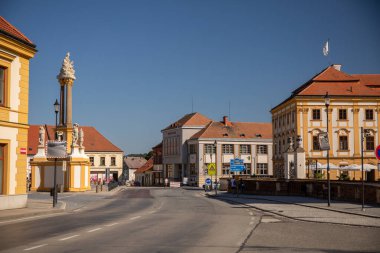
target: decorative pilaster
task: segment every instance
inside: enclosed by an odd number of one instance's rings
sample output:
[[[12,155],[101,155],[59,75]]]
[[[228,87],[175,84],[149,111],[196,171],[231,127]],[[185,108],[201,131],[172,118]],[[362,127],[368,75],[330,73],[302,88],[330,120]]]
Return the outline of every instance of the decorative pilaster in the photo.
[[[354,106],[353,111],[352,109],[354,117],[353,118],[354,136],[354,156],[356,157],[360,157],[361,153],[360,138],[361,138],[359,122],[359,113],[360,109]]]

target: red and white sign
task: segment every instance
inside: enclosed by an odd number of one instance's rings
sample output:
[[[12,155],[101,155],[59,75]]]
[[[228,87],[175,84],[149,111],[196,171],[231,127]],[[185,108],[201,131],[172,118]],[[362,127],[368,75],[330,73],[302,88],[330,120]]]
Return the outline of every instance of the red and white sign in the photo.
[[[376,156],[379,161],[380,159],[380,145],[378,146],[377,147],[375,153]]]
[[[27,154],[27,152],[26,148],[20,148],[20,154]]]

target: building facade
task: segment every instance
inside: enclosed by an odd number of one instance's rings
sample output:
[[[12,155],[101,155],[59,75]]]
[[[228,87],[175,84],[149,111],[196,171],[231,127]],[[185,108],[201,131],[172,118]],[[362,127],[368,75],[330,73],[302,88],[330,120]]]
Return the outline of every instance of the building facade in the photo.
[[[171,124],[167,127],[161,131],[163,136],[162,147],[162,152],[164,177],[172,181],[181,181],[184,176],[187,169],[187,146],[186,141],[192,136],[196,133],[203,129],[212,120],[197,112],[186,115],[177,121]]]
[[[0,16],[0,210],[25,207],[27,202],[26,188],[27,182],[27,157],[26,155],[28,134],[29,72],[29,60],[34,57],[36,50],[36,46],[24,35],[16,28]]]
[[[272,158],[272,127],[271,123],[235,122],[230,122],[225,115],[222,122],[211,122],[203,129],[194,135],[187,141],[188,149],[188,165],[185,171],[185,177],[188,177],[188,184],[196,186],[202,186],[207,178],[211,178],[208,174],[208,165],[215,162],[216,168],[216,174],[213,178],[229,178],[235,174],[250,176],[269,177],[273,175]],[[241,172],[230,172],[230,161],[235,158],[239,158],[243,160],[245,167],[245,171]]]
[[[136,170],[144,165],[147,161],[145,158],[141,157],[126,156],[125,158],[124,156],[124,169],[127,173],[126,172],[128,180],[128,181],[133,182],[135,181],[135,174]]]
[[[284,156],[289,147],[289,142],[293,143],[298,136],[302,139],[301,144],[304,149],[306,159],[304,176],[311,178],[316,175],[313,171],[322,170],[322,177],[326,178],[327,158],[327,152],[329,152],[331,173],[329,178],[336,179],[346,176],[353,180],[361,179],[361,129],[365,132],[363,140],[363,150],[364,164],[366,171],[365,179],[372,180],[379,179],[378,161],[375,157],[375,148],[380,142],[380,74],[364,74],[350,75],[341,71],[341,65],[331,65],[294,91],[289,98],[282,102],[271,110],[273,129],[273,151],[274,175],[279,178],[287,177],[286,172],[289,164],[285,163]],[[327,131],[327,125],[330,147],[330,151],[321,151],[318,139],[319,134]],[[327,93],[331,103],[327,108],[325,104],[325,97]]]

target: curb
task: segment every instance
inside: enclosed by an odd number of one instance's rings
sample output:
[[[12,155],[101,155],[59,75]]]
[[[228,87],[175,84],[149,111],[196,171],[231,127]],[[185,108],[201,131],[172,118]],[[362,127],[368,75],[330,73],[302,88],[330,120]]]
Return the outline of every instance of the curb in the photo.
[[[380,226],[366,225],[355,224],[343,223],[324,221],[317,221],[307,220],[296,218],[279,213],[264,209],[247,204],[239,202],[235,200],[231,197],[215,196],[204,193],[199,193],[202,195],[206,197],[217,199],[222,199],[226,200],[252,208],[260,211],[269,213],[289,219],[304,222],[323,223],[327,224],[342,225],[360,227],[365,227],[380,228]],[[323,210],[339,212],[339,211],[329,209],[313,207],[311,206],[299,205],[302,206],[319,209],[323,209]],[[271,201],[281,203],[291,204],[298,205],[293,203],[289,202],[278,201],[272,200],[268,200]],[[252,199],[261,199],[259,198],[249,198]],[[352,215],[352,213],[345,213],[348,214]],[[368,217],[371,218],[375,218],[373,217]],[[266,200],[268,199],[264,199],[262,200]]]

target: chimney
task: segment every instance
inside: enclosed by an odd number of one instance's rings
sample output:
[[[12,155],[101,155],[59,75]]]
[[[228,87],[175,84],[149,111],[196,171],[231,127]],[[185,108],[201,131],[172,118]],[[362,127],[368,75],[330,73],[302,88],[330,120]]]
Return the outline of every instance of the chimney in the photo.
[[[340,64],[333,64],[333,66],[332,64],[333,68],[339,71],[341,71],[341,69],[342,65]]]
[[[225,126],[232,126],[232,123],[228,120],[228,116],[223,116],[223,122]]]

